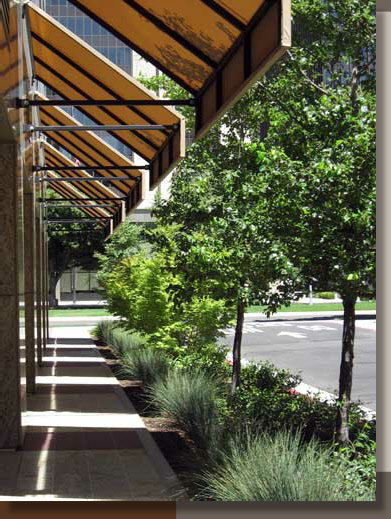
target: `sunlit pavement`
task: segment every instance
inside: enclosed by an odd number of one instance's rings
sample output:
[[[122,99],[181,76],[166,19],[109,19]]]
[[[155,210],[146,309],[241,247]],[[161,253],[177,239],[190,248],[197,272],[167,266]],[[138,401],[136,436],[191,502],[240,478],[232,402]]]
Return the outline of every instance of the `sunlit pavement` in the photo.
[[[56,328],[51,330],[52,344],[48,344],[37,378],[37,392],[28,399],[28,410],[22,417],[26,430],[23,448],[16,452],[0,452],[0,499],[9,501],[22,499],[47,500],[120,500],[151,501],[176,500],[186,497],[176,477],[110,370],[89,337],[89,329],[84,327]]]

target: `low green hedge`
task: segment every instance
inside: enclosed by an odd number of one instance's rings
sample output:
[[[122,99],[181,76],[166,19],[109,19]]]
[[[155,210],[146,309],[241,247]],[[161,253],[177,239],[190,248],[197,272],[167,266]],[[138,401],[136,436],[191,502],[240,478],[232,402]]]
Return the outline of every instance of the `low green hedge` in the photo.
[[[335,299],[335,293],[333,292],[314,292],[313,295],[313,297],[315,297],[323,299]]]

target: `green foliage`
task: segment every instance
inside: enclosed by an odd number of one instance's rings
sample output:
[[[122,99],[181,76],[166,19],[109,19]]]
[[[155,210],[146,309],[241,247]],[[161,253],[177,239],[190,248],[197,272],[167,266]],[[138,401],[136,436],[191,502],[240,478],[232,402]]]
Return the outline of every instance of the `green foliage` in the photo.
[[[91,224],[80,222],[73,223],[51,223],[48,227],[49,277],[49,294],[51,306],[56,306],[55,289],[57,283],[64,271],[73,267],[78,267],[88,270],[92,270],[96,268],[97,264],[94,254],[102,250],[102,245],[104,237],[103,230],[90,230]],[[68,207],[63,207],[62,204],[57,202],[54,207],[47,207],[48,218],[55,218],[68,220],[74,219],[85,218],[86,214],[80,209]],[[57,200],[62,199],[66,202],[66,200],[51,189],[47,189],[46,194],[47,199]]]
[[[187,433],[194,443],[196,448],[206,452],[216,442],[221,430],[220,419],[221,421],[222,390],[218,383],[207,374],[200,370],[185,371],[181,370],[172,370],[167,378],[156,382],[151,388],[150,400],[153,406],[169,418],[174,424]]]
[[[91,332],[92,337],[93,337],[97,340],[103,342],[110,342],[112,332],[115,325],[114,321],[108,320],[102,320],[98,322],[98,323],[93,329]]]
[[[120,370],[120,374],[137,380],[141,380],[144,386],[148,387],[160,380],[164,380],[168,375],[169,371],[169,362],[167,358],[162,352],[154,350],[149,347],[138,347],[126,351],[120,355],[120,361],[122,365]]]
[[[146,248],[145,241],[143,237],[143,229],[139,226],[132,223],[127,220],[120,225],[105,244],[104,248],[104,252],[95,255],[99,263],[99,270],[97,274],[97,280],[103,290],[107,289],[108,277],[123,260],[130,257]]]
[[[135,333],[130,334],[119,327],[119,323],[115,321],[103,320],[102,319],[92,331],[91,335],[100,341],[104,342],[109,346],[111,346],[114,352],[118,355],[122,355],[128,352],[141,347],[145,344],[145,341],[139,334]]]
[[[106,295],[109,311],[123,319],[122,323],[128,330],[135,330],[143,334],[152,334],[158,331],[168,323],[168,316],[171,305],[168,294],[169,277],[164,269],[164,260],[161,254],[150,258],[143,253],[139,253],[121,261],[107,276],[106,289]]]
[[[373,430],[371,424],[365,424],[361,431],[358,435],[356,440],[347,447],[339,448],[334,452],[334,457],[344,466],[344,474],[343,476],[345,487],[353,494],[359,495],[361,500],[374,500],[376,493],[376,442],[373,438]]]
[[[335,293],[333,292],[314,292],[313,294],[313,298],[314,297],[325,299],[335,299]]]
[[[335,421],[337,404],[324,402],[315,397],[311,397],[297,393],[294,389],[301,381],[301,376],[293,375],[287,370],[277,369],[272,363],[264,362],[251,364],[242,368],[242,381],[234,396],[230,398],[233,420],[239,422],[248,420],[261,424],[263,428],[273,433],[289,424],[292,429],[302,431],[305,438],[309,439],[314,436],[324,441],[330,441],[334,439]],[[349,423],[352,437],[360,433],[364,420],[363,413],[357,404],[352,404]]]
[[[264,434],[234,435],[225,451],[222,463],[215,470],[207,472],[204,476],[207,487],[200,497],[221,501],[340,501],[360,499],[360,495],[351,491],[347,491],[342,484],[344,466],[340,463],[334,462],[332,467],[329,462],[331,453],[314,440],[302,445],[300,434],[280,430],[274,437]]]

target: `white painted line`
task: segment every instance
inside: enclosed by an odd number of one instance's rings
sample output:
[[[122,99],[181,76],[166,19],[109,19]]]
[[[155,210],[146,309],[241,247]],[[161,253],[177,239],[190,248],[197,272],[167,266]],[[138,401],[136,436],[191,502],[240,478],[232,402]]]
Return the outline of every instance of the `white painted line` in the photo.
[[[276,335],[279,336],[283,335],[290,336],[296,338],[307,338],[307,335],[299,333],[289,332],[281,332]]]
[[[297,328],[305,329],[306,330],[315,331],[330,330],[334,331],[337,329],[335,328],[329,327],[321,325],[298,325]]]

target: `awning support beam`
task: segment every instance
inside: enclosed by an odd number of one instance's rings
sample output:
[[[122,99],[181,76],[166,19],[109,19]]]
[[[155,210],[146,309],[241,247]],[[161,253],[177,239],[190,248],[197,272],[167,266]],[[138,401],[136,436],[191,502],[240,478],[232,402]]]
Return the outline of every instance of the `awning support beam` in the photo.
[[[16,104],[17,108],[27,108],[31,106],[43,107],[46,106],[194,106],[195,102],[194,98],[186,99],[136,99],[132,100],[114,99],[97,100],[91,99],[76,100],[60,99],[40,100],[42,99],[24,99],[16,98]]]
[[[83,197],[81,198],[64,198],[58,199],[44,198],[40,198],[37,200],[41,203],[49,202],[51,203],[58,202],[81,201],[81,202],[90,200],[93,201],[116,201],[121,202],[127,200],[128,197],[124,197],[102,198],[91,198]]]
[[[43,220],[47,222],[48,223],[66,223],[87,222],[94,222],[102,220],[110,220],[113,218],[109,217],[98,217],[90,218],[86,217],[86,218],[65,219],[57,218],[59,219],[53,218],[44,218]]]
[[[119,206],[115,204],[79,204],[75,203],[73,204],[59,205],[47,203],[46,206],[48,208],[59,208],[57,207],[66,208],[107,208],[109,207],[114,208],[118,208]]]
[[[25,132],[38,132],[61,131],[116,131],[159,130],[173,129],[174,130],[178,129],[178,125],[174,124],[175,125],[79,125],[74,125],[70,126],[66,125],[56,126],[38,126],[26,125],[24,129]]]
[[[138,166],[96,166],[63,166],[59,167],[53,166],[54,167],[46,166],[33,166],[33,171],[37,172],[44,171],[86,171],[101,170],[106,171],[119,170],[123,171],[128,170],[150,170],[150,165]]]
[[[36,182],[86,182],[103,181],[107,180],[108,181],[127,181],[140,182],[141,177],[107,177],[101,176],[103,177],[66,177],[58,178],[48,177],[36,178]]]

